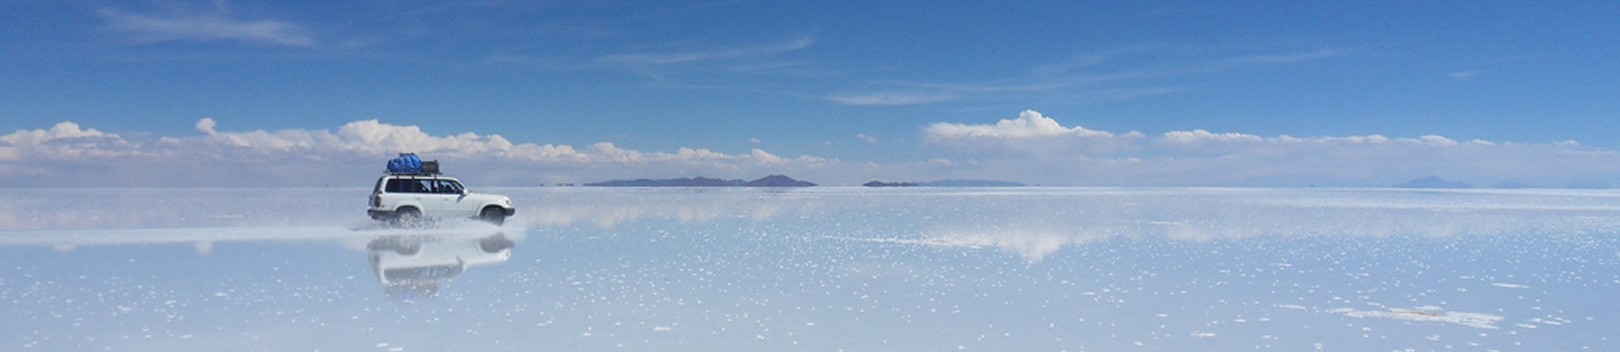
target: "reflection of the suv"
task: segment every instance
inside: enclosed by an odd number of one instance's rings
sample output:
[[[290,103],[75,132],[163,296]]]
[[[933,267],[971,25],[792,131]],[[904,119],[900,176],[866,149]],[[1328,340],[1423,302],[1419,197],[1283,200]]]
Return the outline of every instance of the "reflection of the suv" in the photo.
[[[429,298],[435,297],[440,286],[464,272],[466,267],[502,263],[510,259],[513,242],[499,232],[485,237],[441,238],[428,236],[400,235],[382,237],[372,240],[368,245],[370,263],[378,280],[388,295],[397,298],[408,298],[414,296]]]

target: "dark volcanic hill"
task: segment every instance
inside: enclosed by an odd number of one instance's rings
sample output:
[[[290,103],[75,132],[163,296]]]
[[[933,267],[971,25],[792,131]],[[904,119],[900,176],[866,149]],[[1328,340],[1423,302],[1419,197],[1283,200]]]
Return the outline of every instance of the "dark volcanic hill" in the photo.
[[[811,182],[796,180],[784,175],[770,175],[763,178],[746,182],[743,186],[752,187],[807,187],[816,186],[816,184]]]
[[[1443,179],[1437,176],[1429,176],[1422,178],[1416,179],[1395,185],[1396,188],[1423,189],[1462,189],[1473,188],[1474,186],[1468,183]]]

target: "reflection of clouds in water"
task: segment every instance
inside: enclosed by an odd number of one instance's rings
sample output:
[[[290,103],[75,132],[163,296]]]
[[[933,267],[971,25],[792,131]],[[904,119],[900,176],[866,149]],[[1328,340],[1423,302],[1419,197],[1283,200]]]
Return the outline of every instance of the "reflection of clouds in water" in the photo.
[[[1081,245],[1111,238],[1161,238],[1173,241],[1202,242],[1270,237],[1328,236],[1351,237],[1422,236],[1426,237],[1493,236],[1527,234],[1577,234],[1620,231],[1620,222],[1610,215],[1620,212],[1611,202],[1616,194],[1604,192],[1526,191],[1433,192],[1372,190],[1360,191],[1254,190],[1151,189],[1138,194],[1076,190],[1067,197],[1024,197],[1022,204],[963,201],[957,206],[963,217],[938,217],[944,220],[923,231],[923,238],[909,243],[977,248],[992,247],[1019,255],[1030,261],[1041,260],[1066,246]]]
[[[931,236],[927,239],[913,242],[930,245],[974,248],[989,247],[1017,254],[1029,260],[1038,260],[1056,252],[1066,246],[1090,243],[1111,236],[1085,233],[1066,233],[1055,230],[1019,230],[1009,229],[1004,232],[990,233],[955,233],[949,232]]]
[[[626,223],[649,220],[673,220],[683,224],[696,225],[732,218],[743,218],[755,221],[766,221],[785,215],[815,212],[824,207],[819,199],[779,193],[775,194],[746,190],[699,190],[679,188],[669,189],[615,189],[556,190],[537,196],[538,201],[524,203],[517,216],[528,223],[548,227],[562,227],[586,224],[601,228],[613,228]]]
[[[521,240],[527,226],[558,228],[584,225],[607,229],[644,221],[667,221],[696,227],[731,220],[795,223],[788,233],[778,227],[762,232],[777,236],[819,236],[936,246],[997,249],[1039,261],[1068,247],[1117,238],[1152,238],[1191,242],[1239,240],[1261,237],[1338,236],[1344,237],[1506,235],[1533,233],[1620,232],[1620,192],[1555,190],[1483,190],[1461,191],[1209,189],[1195,188],[1087,188],[903,189],[821,188],[776,192],[747,189],[514,188],[494,191],[514,197],[519,213],[506,227],[508,235]],[[0,245],[45,245],[68,251],[79,245],[168,242],[194,243],[199,253],[209,253],[220,241],[334,239],[350,248],[363,248],[363,242],[376,234],[351,234],[352,228],[376,225],[363,217],[364,189],[310,189],[258,190],[0,190],[0,241]]]
[[[209,255],[219,243],[238,242],[334,242],[346,248],[365,251],[367,242],[378,237],[410,235],[453,239],[482,237],[498,232],[507,234],[508,238],[521,242],[525,230],[519,226],[496,227],[488,224],[469,222],[454,224],[439,228],[421,229],[385,228],[354,229],[342,227],[257,227],[221,228],[118,229],[21,231],[0,232],[0,246],[47,246],[58,252],[71,252],[85,246],[128,245],[133,244],[191,244],[199,255]]]
[[[300,227],[323,225],[344,225],[356,223],[363,217],[367,190],[352,188],[222,189],[142,189],[0,189],[0,231],[91,229],[189,228],[255,226]]]

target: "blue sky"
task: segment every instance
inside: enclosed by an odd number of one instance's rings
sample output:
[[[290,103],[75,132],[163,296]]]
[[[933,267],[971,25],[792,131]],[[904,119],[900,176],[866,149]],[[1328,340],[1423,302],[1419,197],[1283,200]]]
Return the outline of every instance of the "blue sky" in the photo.
[[[1432,174],[1482,184],[1506,181],[1552,186],[1576,182],[1620,183],[1620,88],[1620,33],[1613,2],[1455,2],[952,2],[622,2],[574,1],[458,3],[10,1],[0,5],[0,134],[0,164],[32,186],[94,186],[97,169],[149,176],[128,185],[340,184],[381,167],[381,156],[412,150],[461,163],[465,172],[502,184],[585,182],[621,177],[752,177],[781,172],[830,184],[855,184],[871,179],[993,178],[1052,185],[1384,185]],[[272,160],[322,175],[268,173],[244,159]]]

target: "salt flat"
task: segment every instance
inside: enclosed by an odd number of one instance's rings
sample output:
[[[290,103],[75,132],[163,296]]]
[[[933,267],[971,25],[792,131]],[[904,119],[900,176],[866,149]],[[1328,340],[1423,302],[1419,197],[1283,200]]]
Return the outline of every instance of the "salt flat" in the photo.
[[[505,227],[450,220],[428,229],[387,229],[364,218],[365,189],[0,189],[0,335],[0,349],[49,351],[394,350],[1095,350],[1614,350],[1619,318],[1620,266],[1620,192],[1584,190],[1431,191],[1362,189],[1070,188],[832,188],[788,189],[699,189],[506,188],[492,191],[512,196],[519,212]]]

